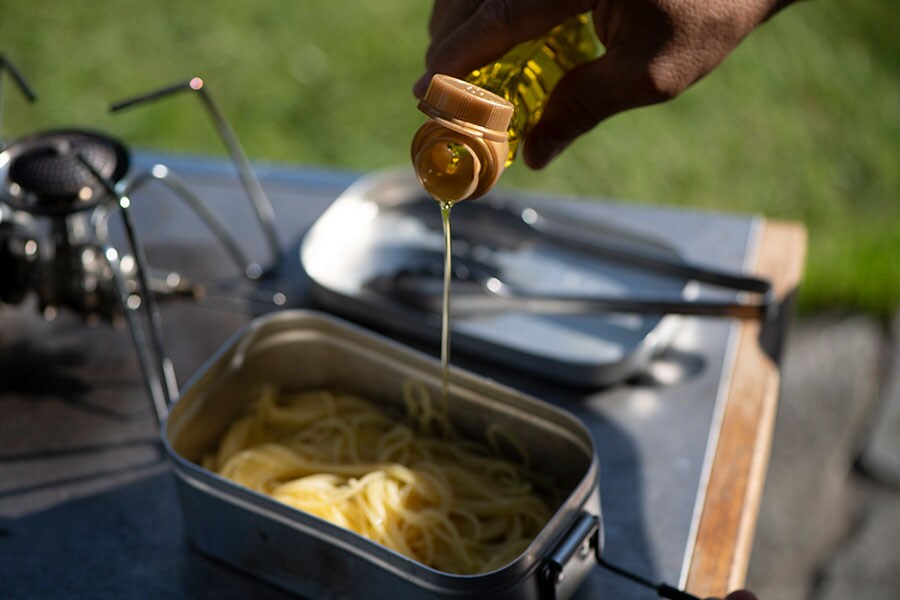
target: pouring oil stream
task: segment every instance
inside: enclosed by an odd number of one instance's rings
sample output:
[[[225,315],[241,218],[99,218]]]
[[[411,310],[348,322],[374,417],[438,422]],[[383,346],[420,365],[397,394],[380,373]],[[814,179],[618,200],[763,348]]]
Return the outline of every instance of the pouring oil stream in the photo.
[[[448,405],[449,369],[450,345],[450,299],[452,268],[452,242],[450,224],[450,214],[453,204],[448,201],[441,201],[440,206],[443,227],[445,259],[444,264],[442,305],[441,364],[442,375],[441,392],[441,407],[446,410]]]

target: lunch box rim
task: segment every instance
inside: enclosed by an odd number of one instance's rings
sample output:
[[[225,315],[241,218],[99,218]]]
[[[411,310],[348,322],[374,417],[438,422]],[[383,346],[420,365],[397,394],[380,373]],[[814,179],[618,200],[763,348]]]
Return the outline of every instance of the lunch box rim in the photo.
[[[190,391],[228,356],[246,350],[269,326],[281,330],[312,325],[322,333],[324,327],[342,330],[355,338],[351,342],[364,340],[371,344],[386,346],[393,352],[432,366],[437,360],[423,352],[343,319],[317,311],[304,309],[287,309],[257,317],[232,334],[191,377],[185,384],[160,428],[161,441],[177,478],[198,491],[314,538],[322,543],[333,545],[399,577],[413,581],[422,588],[444,591],[475,585],[488,590],[496,586],[510,588],[531,577],[544,566],[548,558],[567,536],[579,518],[585,514],[585,506],[599,491],[599,462],[592,434],[576,416],[561,408],[512,388],[460,368],[451,366],[451,376],[454,386],[466,388],[487,386],[517,397],[527,403],[536,403],[574,429],[590,457],[589,464],[574,487],[554,511],[550,519],[535,538],[520,555],[499,569],[481,574],[453,574],[430,567],[351,531],[233,482],[184,457],[175,450],[170,434],[174,409]],[[602,521],[598,502],[596,518],[600,526],[600,539],[596,542],[602,546]]]

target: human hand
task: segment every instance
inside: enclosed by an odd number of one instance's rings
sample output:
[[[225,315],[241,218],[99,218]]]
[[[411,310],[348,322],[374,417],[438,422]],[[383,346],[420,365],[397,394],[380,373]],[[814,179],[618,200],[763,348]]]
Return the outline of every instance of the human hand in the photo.
[[[741,590],[730,593],[724,600],[758,600],[756,596],[752,592],[745,590]],[[715,598],[711,598],[707,600],[722,600]]]
[[[542,168],[577,138],[605,119],[623,111],[672,99],[715,67],[759,24],[793,0],[435,0],[429,28],[432,40],[426,56],[427,73],[415,84],[415,94],[422,98],[433,73],[442,73],[460,77],[500,57],[515,45],[538,37],[572,16],[591,11],[597,35],[606,48],[604,56],[574,68],[560,81],[550,97],[540,120],[525,139],[524,158],[531,168]]]

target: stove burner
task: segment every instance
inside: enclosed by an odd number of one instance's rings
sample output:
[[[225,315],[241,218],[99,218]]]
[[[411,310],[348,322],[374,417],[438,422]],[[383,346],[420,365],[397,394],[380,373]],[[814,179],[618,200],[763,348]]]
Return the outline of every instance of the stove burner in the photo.
[[[125,178],[130,166],[129,152],[121,143],[102,134],[73,128],[37,133],[6,146],[0,136],[0,303],[20,303],[29,292],[37,296],[39,307],[48,318],[60,307],[68,307],[89,320],[126,318],[149,397],[161,422],[166,416],[169,403],[179,394],[171,361],[165,353],[155,293],[198,299],[205,293],[203,286],[184,282],[176,272],[161,281],[151,277],[126,196],[148,182],[159,182],[190,208],[218,239],[249,280],[256,280],[264,270],[249,258],[223,219],[163,164]],[[118,110],[189,89],[199,95],[232,159],[256,217],[262,227],[272,254],[273,272],[281,257],[274,212],[262,187],[229,124],[198,77],[117,103],[111,109]],[[128,247],[116,248],[109,237],[108,223],[113,216],[120,217]],[[34,96],[14,67],[0,55],[0,70],[7,67],[20,89],[31,100]],[[275,296],[262,301],[279,306],[285,302]]]
[[[78,159],[78,154],[82,155],[95,169],[106,177],[110,176],[115,168],[116,155],[112,147],[85,136],[54,136],[46,140],[46,144],[33,147],[22,153],[10,166],[9,178],[26,190],[42,196],[65,196],[78,194],[81,188],[95,183],[93,176]]]
[[[79,154],[106,178],[118,183],[127,171],[129,160],[127,151],[122,144],[106,136],[88,131],[74,130],[61,130],[41,133],[21,140],[8,147],[4,153],[10,157],[6,184],[10,197],[7,202],[20,209],[40,214],[52,214],[72,212],[96,206],[106,193],[105,189],[79,159]]]

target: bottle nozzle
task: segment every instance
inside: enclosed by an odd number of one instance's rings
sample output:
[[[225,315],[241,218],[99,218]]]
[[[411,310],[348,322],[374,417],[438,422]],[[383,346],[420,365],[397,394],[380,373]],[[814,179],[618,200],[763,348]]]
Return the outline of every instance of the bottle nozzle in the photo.
[[[434,76],[426,94],[418,107],[432,119],[420,128],[412,142],[411,154],[418,178],[426,191],[439,200],[452,202],[481,196],[493,187],[503,170],[509,150],[507,131],[514,107],[503,98],[459,79],[439,74]]]
[[[451,137],[440,137],[420,149],[414,158],[416,174],[421,184],[430,194],[439,199],[454,202],[468,198],[474,194],[480,181],[481,163],[476,153],[467,145]]]

